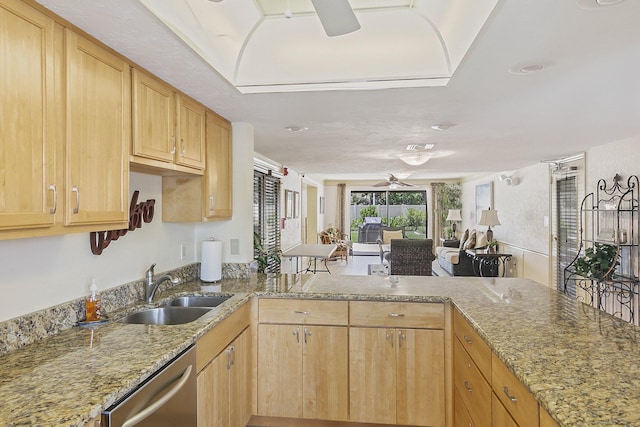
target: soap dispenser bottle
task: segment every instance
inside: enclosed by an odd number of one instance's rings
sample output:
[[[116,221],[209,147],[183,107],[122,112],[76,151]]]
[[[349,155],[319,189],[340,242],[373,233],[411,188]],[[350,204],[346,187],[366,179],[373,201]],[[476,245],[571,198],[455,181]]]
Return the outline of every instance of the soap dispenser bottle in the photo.
[[[97,321],[101,320],[101,314],[100,299],[97,293],[97,287],[96,283],[95,278],[91,278],[90,293],[86,298],[85,301],[86,321],[89,322]]]

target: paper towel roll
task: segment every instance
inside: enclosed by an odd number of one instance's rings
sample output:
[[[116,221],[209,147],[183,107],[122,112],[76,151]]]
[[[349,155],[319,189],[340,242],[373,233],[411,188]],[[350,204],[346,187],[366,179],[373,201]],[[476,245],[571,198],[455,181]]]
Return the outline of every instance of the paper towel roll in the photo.
[[[222,253],[222,241],[207,240],[202,242],[201,275],[201,280],[205,282],[214,282],[221,279],[222,271],[221,265]]]

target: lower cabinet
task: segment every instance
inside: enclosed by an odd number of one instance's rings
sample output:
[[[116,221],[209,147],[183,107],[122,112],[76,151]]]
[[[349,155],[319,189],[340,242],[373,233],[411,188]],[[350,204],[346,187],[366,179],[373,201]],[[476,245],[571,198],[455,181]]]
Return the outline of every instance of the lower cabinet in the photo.
[[[258,314],[259,319],[258,334],[258,388],[257,409],[259,415],[267,416],[345,421],[348,417],[348,302],[342,301],[283,299],[265,299],[259,299]]]
[[[252,330],[250,316],[250,303],[240,308],[200,338],[196,343],[197,385],[197,421],[198,427],[245,427],[251,417],[253,396],[252,389],[252,378],[254,362]]]
[[[258,370],[258,408],[260,415],[296,418],[332,420],[347,420],[348,415],[347,348],[347,328],[342,326],[286,325],[272,325],[260,324],[259,329],[259,354],[261,355]]]
[[[248,328],[239,336],[205,368],[200,372],[197,378],[198,394],[198,427],[208,426],[215,427],[221,426],[238,427],[245,427],[251,414],[251,376],[250,333]]]
[[[349,366],[350,390],[350,421],[361,422],[429,426],[445,426],[445,403],[444,304],[369,302],[350,302]]]
[[[350,412],[352,421],[377,423],[432,426],[444,426],[445,418],[444,389],[444,332],[439,330],[369,328],[350,328]]]

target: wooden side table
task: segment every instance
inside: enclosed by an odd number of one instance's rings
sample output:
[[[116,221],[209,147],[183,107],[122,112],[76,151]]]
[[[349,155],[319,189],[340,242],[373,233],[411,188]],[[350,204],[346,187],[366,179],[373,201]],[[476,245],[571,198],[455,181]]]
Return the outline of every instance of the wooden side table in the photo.
[[[511,260],[512,254],[496,252],[488,252],[484,249],[478,249],[476,250],[471,249],[465,251],[472,259],[473,269],[476,276],[483,277],[496,277],[500,275],[500,267],[502,267],[502,277],[505,277],[506,267],[506,263]],[[484,274],[488,272],[490,274]]]

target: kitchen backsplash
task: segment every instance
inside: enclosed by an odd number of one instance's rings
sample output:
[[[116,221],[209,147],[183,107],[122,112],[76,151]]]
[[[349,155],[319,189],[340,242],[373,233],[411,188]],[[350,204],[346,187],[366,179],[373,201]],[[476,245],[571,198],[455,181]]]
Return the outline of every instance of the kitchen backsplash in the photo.
[[[72,327],[85,318],[84,297],[77,299],[5,321],[0,323],[0,356],[34,342],[56,334]],[[143,301],[145,279],[140,279],[112,288],[100,292],[102,312],[108,316],[110,312]],[[156,272],[156,276],[167,273],[179,278],[180,284],[200,277],[200,263],[194,263],[166,272]],[[250,277],[251,272],[250,263],[239,264],[222,264],[222,279],[242,279]],[[160,292],[176,285],[166,280],[159,288]]]

